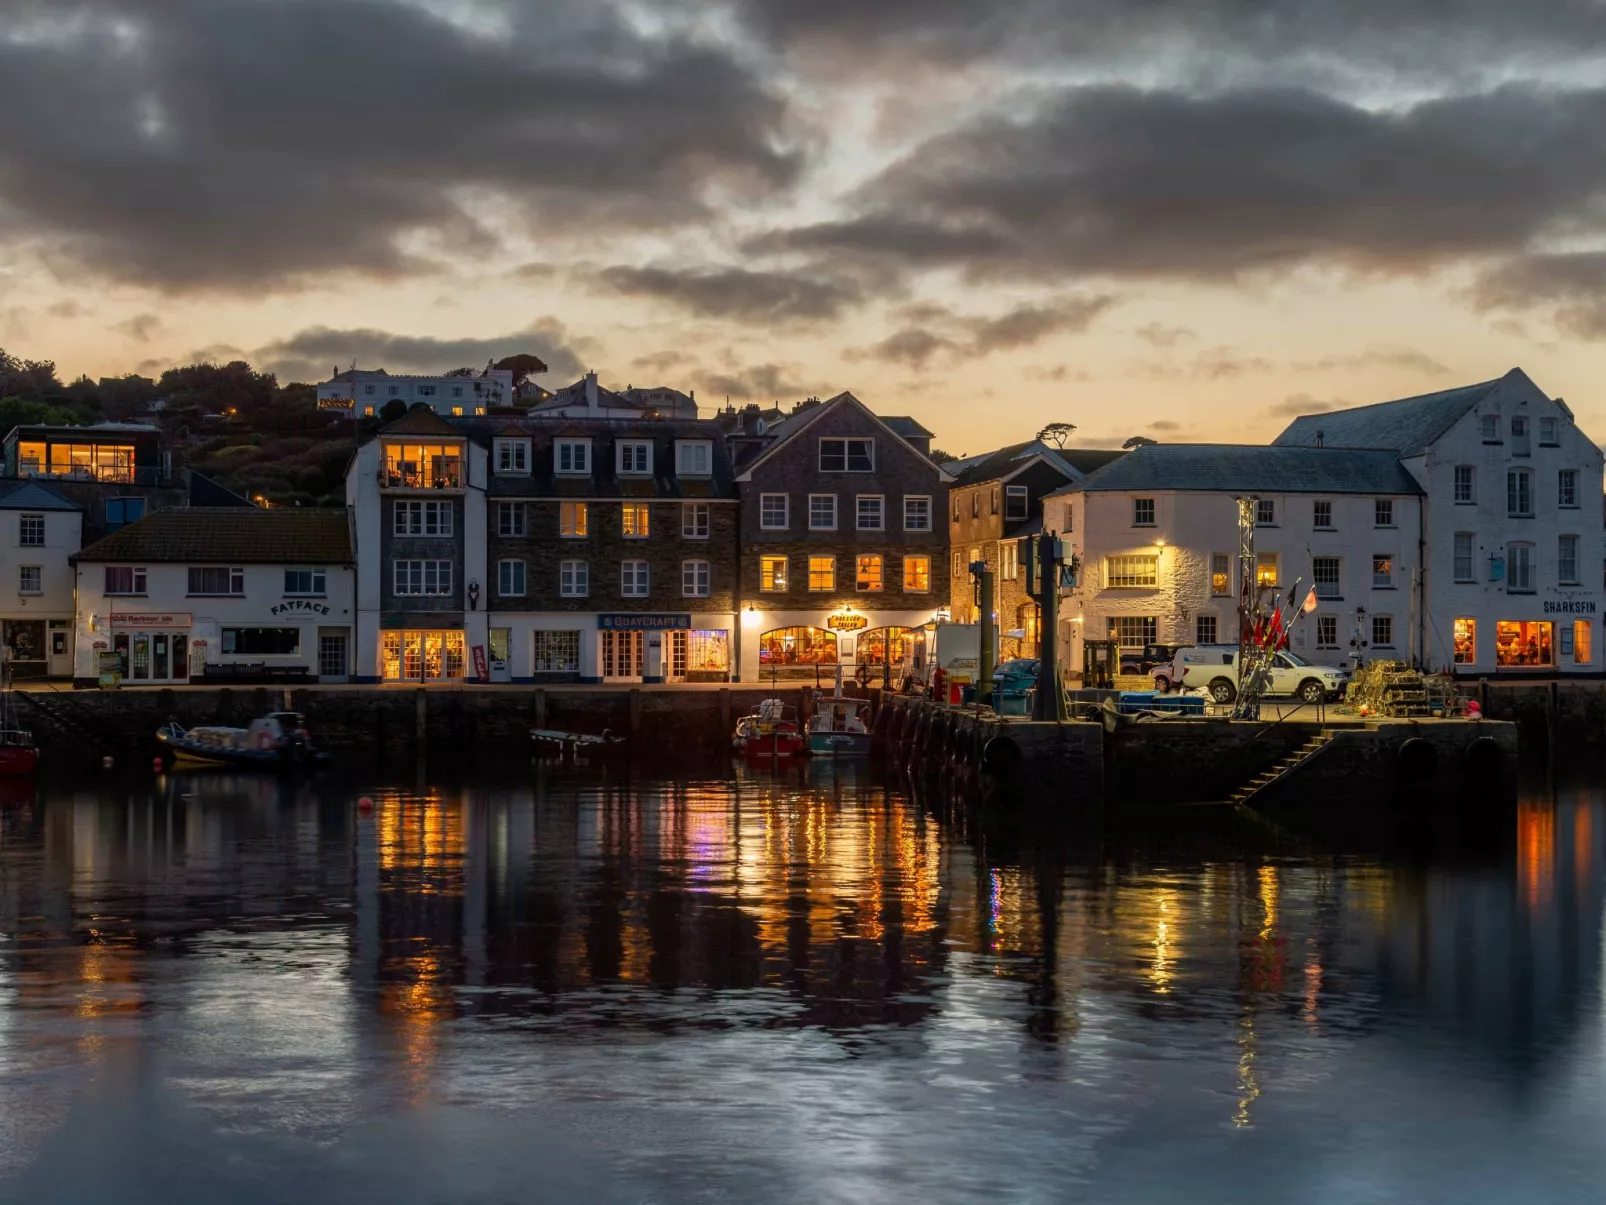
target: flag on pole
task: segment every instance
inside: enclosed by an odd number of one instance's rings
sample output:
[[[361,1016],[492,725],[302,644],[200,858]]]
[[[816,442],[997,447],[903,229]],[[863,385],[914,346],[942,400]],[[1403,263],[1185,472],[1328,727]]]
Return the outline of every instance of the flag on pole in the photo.
[[[1313,584],[1302,605],[1301,611],[1306,614],[1313,612],[1318,607],[1318,598],[1316,590]]]

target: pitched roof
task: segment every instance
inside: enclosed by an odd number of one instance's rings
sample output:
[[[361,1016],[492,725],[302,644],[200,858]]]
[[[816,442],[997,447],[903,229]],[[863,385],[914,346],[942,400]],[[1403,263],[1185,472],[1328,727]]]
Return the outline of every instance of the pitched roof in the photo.
[[[1060,469],[1069,480],[1092,472],[1124,454],[1118,450],[1056,448],[1034,439],[942,465],[955,479],[955,483],[962,486],[1008,477],[1035,457],[1041,456]]]
[[[725,436],[716,420],[637,418],[633,417],[557,418],[532,414],[527,417],[465,416],[449,420],[456,434],[465,435],[477,445],[490,447],[496,438],[525,438],[531,441],[530,473],[516,476],[491,473],[489,494],[505,497],[556,496],[611,498],[626,496],[721,498],[734,496],[732,457]],[[591,474],[581,477],[554,475],[553,441],[571,436],[592,440]],[[712,446],[711,476],[682,478],[676,473],[676,444],[677,440],[707,440]],[[652,443],[652,477],[618,476],[616,446],[620,439]]]
[[[1055,450],[1059,457],[1081,473],[1091,474],[1127,454],[1125,449],[1090,449],[1064,448]]]
[[[882,421],[899,436],[906,439],[917,438],[930,438],[934,434],[911,416],[882,416]]]
[[[0,495],[0,509],[29,510],[60,510],[75,511],[84,509],[60,495],[36,483],[27,483]]]
[[[403,416],[380,429],[381,435],[436,435],[452,437],[458,437],[462,434],[425,404],[420,403],[412,408]]]
[[[159,510],[93,543],[71,559],[75,562],[183,562],[224,564],[352,564],[353,556],[346,509],[286,508],[195,507]]]
[[[870,419],[896,438],[905,442],[911,452],[922,459],[927,459],[919,449],[907,444],[902,435],[849,391],[844,391],[822,402],[814,401],[798,404],[783,423],[770,428],[775,437],[768,442],[758,454],[741,466],[738,480],[746,480],[751,473],[781,447],[806,430],[828,412],[842,404],[852,404],[862,410]],[[944,468],[928,460],[937,471],[942,482],[950,481],[950,476]]]
[[[1276,446],[1314,446],[1393,449],[1403,456],[1419,455],[1476,406],[1495,394],[1523,393],[1531,400],[1545,397],[1521,368],[1514,368],[1501,378],[1423,395],[1348,409],[1296,417],[1272,443]]]
[[[1391,450],[1292,446],[1157,444],[1138,447],[1083,479],[1054,493],[1166,490],[1221,492],[1419,494],[1421,489]]]

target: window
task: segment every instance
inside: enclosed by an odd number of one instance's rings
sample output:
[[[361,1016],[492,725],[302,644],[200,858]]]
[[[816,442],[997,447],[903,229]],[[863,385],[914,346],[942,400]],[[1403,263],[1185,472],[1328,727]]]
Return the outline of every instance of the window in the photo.
[[[400,387],[392,384],[389,388],[389,396],[394,397],[400,397]]]
[[[1279,585],[1279,575],[1278,554],[1271,552],[1257,553],[1256,577],[1256,585],[1266,587],[1274,587]]]
[[[1155,522],[1155,500],[1151,498],[1134,498],[1133,503],[1133,526],[1153,526]]]
[[[1217,616],[1201,614],[1195,617],[1195,630],[1196,643],[1201,645],[1216,644],[1218,639]]]
[[[932,517],[931,498],[927,496],[904,496],[903,529],[909,532],[928,532],[932,530]]]
[[[1019,575],[1019,561],[1020,541],[1000,541],[999,547],[1000,557],[1000,577],[1009,580],[1016,580]]]
[[[19,569],[19,593],[25,595],[38,594],[42,593],[42,567],[34,565],[21,565]]]
[[[587,597],[589,590],[589,581],[588,562],[579,560],[562,560],[560,564],[560,596],[570,598]]]
[[[364,406],[363,412],[365,417],[372,417],[376,414],[375,407],[371,404],[369,404]],[[373,387],[369,386],[367,391],[371,393]]]
[[[41,514],[22,514],[19,519],[19,545],[25,547],[41,547],[45,545],[45,517]]]
[[[952,563],[952,576],[957,581],[963,577],[965,570],[965,565],[962,553],[957,551],[953,553]]]
[[[711,587],[711,566],[709,561],[700,559],[682,561],[682,592],[684,597],[701,598],[709,598]]]
[[[1454,503],[1462,505],[1475,503],[1475,491],[1474,466],[1468,465],[1456,465],[1454,469]]]
[[[1313,504],[1313,528],[1329,530],[1333,528],[1332,513],[1332,504],[1330,500],[1315,500]]]
[[[1517,621],[1497,621],[1496,626],[1496,667],[1547,667],[1554,665],[1553,624],[1549,622]]]
[[[1471,618],[1456,618],[1453,622],[1453,660],[1455,664],[1474,664],[1476,660],[1476,620]]]
[[[809,591],[833,591],[836,587],[835,556],[810,556],[808,559]]]
[[[530,470],[530,441],[519,439],[498,439],[495,441],[496,471],[500,474],[528,474]]]
[[[244,594],[244,569],[236,567],[191,567],[188,571],[188,593],[192,595],[213,596],[239,596]]]
[[[1152,616],[1120,616],[1115,619],[1114,625],[1120,646],[1124,648],[1141,648],[1156,641],[1157,619]]]
[[[145,500],[141,498],[114,498],[106,500],[105,507],[106,529],[108,534],[143,517],[145,508]]]
[[[436,392],[436,387],[432,385],[419,385],[417,388],[418,396],[423,397],[433,397]]]
[[[457,445],[385,443],[383,450],[386,459],[381,482],[389,488],[422,489],[457,489],[462,487],[460,449]]]
[[[1393,646],[1393,621],[1392,616],[1384,615],[1373,615],[1371,621],[1371,644],[1375,647],[1389,648]]]
[[[1108,556],[1105,561],[1107,587],[1152,587],[1157,585],[1158,556],[1150,554]]]
[[[364,392],[365,396],[371,396],[375,394],[376,386],[371,384],[369,384],[364,386]]]
[[[972,547],[969,551],[969,558],[967,562],[967,568],[985,562],[980,548],[976,547]]]
[[[251,627],[236,628],[223,628],[221,632],[222,644],[221,650],[224,654],[289,656],[300,654],[301,629],[295,627],[275,628]]]
[[[454,416],[459,417],[464,414],[464,408],[461,406],[453,406],[450,413]]]
[[[1528,418],[1518,415],[1511,418],[1512,454],[1518,456],[1525,456],[1530,455]]]
[[[763,493],[760,498],[760,527],[764,530],[786,530],[789,526],[789,495],[784,493]]]
[[[1534,593],[1533,546],[1525,543],[1514,543],[1507,546],[1506,572],[1508,593]]]
[[[498,591],[502,597],[523,597],[526,592],[526,563],[522,560],[503,560],[498,562]]]
[[[1578,495],[1577,491],[1578,475],[1577,469],[1563,469],[1558,472],[1558,506],[1564,508],[1576,508],[1578,504]]]
[[[1579,544],[1579,536],[1570,534],[1565,534],[1558,537],[1558,583],[1562,585],[1580,585],[1578,556]]]
[[[1481,417],[1481,438],[1484,443],[1497,443],[1501,442],[1499,434],[1499,414],[1486,414]]]
[[[579,669],[579,654],[580,640],[578,631],[540,630],[532,632],[533,663],[532,673],[577,673]]]
[[[1006,509],[1005,516],[1006,520],[1025,520],[1029,514],[1029,492],[1028,487],[1020,485],[1008,485],[1006,489]]]
[[[1559,442],[1558,434],[1559,426],[1557,418],[1553,417],[1542,417],[1539,421],[1539,442],[1541,446],[1558,446]]]
[[[1256,525],[1274,525],[1276,521],[1276,514],[1275,501],[1267,499],[1257,500]]]
[[[1509,470],[1507,475],[1508,495],[1508,515],[1512,517],[1531,517],[1533,513],[1532,480],[1531,472],[1526,469]]]
[[[1338,632],[1337,617],[1333,615],[1318,615],[1316,622],[1316,644],[1318,648],[1332,649],[1338,647]]]
[[[395,501],[393,535],[417,535],[435,537],[450,537],[453,532],[453,508],[451,503],[446,501]]]
[[[677,475],[685,477],[706,477],[711,475],[712,445],[710,441],[677,441]]]
[[[147,576],[146,569],[142,567],[106,566],[104,572],[104,586],[103,593],[107,595],[145,595],[147,591]]]
[[[1461,532],[1454,534],[1453,572],[1454,581],[1465,583],[1475,581],[1474,558],[1474,533]]]
[[[821,438],[819,449],[819,468],[821,472],[870,472],[874,470],[874,440],[862,438]]]
[[[316,597],[326,597],[326,570],[322,568],[294,568],[284,570],[284,583],[283,592],[285,596]]]
[[[878,554],[864,554],[856,557],[856,590],[863,592],[884,590],[883,570],[883,557]]]
[[[650,591],[648,562],[644,560],[623,560],[621,564],[621,595],[625,597],[646,597]]]
[[[451,389],[451,397],[455,399],[459,399],[463,397],[463,391],[461,386],[453,386]]]
[[[1394,502],[1390,499],[1376,499],[1375,504],[1375,527],[1394,527]]]
[[[22,477],[46,476],[91,481],[132,483],[135,479],[135,450],[133,445],[47,443],[28,441],[18,443],[18,475]]]
[[[521,538],[526,535],[526,505],[521,502],[497,502],[497,534],[502,537]]]
[[[973,491],[970,496],[971,504],[971,519],[979,518],[980,512],[980,498],[981,496],[979,491]]]
[[[1574,663],[1582,665],[1592,663],[1592,629],[1590,620],[1574,620],[1572,627]]]
[[[588,475],[590,471],[590,439],[557,439],[554,444],[554,472],[561,475]]]
[[[621,535],[626,538],[647,538],[650,533],[650,506],[644,502],[626,502],[621,505]]]
[[[1232,592],[1231,583],[1231,555],[1226,553],[1213,553],[1211,557],[1211,594],[1215,596],[1230,596]]]
[[[652,445],[651,441],[633,440],[620,440],[616,446],[616,470],[619,475],[645,476],[652,474]]]
[[[858,495],[856,499],[856,529],[861,530],[879,531],[884,529],[884,498],[880,495]]]
[[[1393,558],[1391,554],[1374,554],[1372,558],[1372,585],[1374,589],[1390,589],[1394,588],[1392,573],[1393,567]]]
[[[688,502],[682,504],[682,535],[684,539],[708,540],[710,533],[710,517],[709,504],[704,502]]]
[[[994,486],[991,491],[990,500],[990,515],[996,515],[999,513],[999,506],[1000,496],[998,487]]]
[[[398,596],[443,596],[452,594],[453,564],[449,560],[396,560],[394,564],[394,593]]]
[[[923,555],[906,555],[903,559],[903,591],[911,593],[924,593],[930,591],[930,557]]]
[[[784,556],[760,556],[760,591],[765,592],[785,592],[788,587],[787,579],[788,573],[788,558]]]
[[[567,538],[585,538],[588,533],[588,510],[586,502],[562,502],[560,506],[560,536]]]
[[[836,513],[837,505],[837,497],[833,494],[810,494],[809,499],[809,530],[835,530],[837,525]]]
[[[1313,586],[1319,599],[1337,599],[1342,597],[1341,586],[1341,568],[1340,557],[1314,557],[1312,561],[1312,572]]]
[[[791,627],[772,630],[761,634],[759,651],[761,669],[773,666],[815,665],[834,665],[837,661],[837,637],[834,632],[810,627]]]

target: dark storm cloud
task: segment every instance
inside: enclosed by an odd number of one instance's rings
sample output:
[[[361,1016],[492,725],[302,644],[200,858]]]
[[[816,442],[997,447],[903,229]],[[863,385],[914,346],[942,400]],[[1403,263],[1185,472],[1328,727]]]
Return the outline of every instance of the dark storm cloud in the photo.
[[[327,379],[334,366],[344,369],[354,361],[359,368],[383,367],[391,371],[441,373],[460,367],[483,368],[487,363],[519,353],[536,353],[550,368],[545,384],[566,383],[586,370],[580,353],[590,350],[585,340],[575,339],[556,319],[544,318],[519,331],[496,337],[454,339],[404,335],[374,329],[337,329],[321,326],[309,328],[252,352],[249,358],[257,367],[276,373],[281,381],[319,381]]]
[[[959,315],[939,305],[923,303],[907,307],[901,313],[910,323],[872,346],[843,353],[848,361],[871,359],[921,369],[943,352],[957,358],[973,358],[1033,345],[1052,335],[1081,333],[1118,300],[1105,294],[1062,298],[1040,303],[1021,304],[996,317]]]
[[[798,273],[753,271],[740,268],[692,269],[617,266],[602,270],[597,276],[604,285],[623,294],[664,301],[698,316],[765,325],[819,322],[834,319],[865,301],[862,288],[851,282]]]
[[[1486,272],[1475,287],[1474,299],[1481,308],[1526,311],[1541,308],[1550,309],[1557,326],[1566,333],[1582,339],[1606,339],[1606,251],[1534,255],[1512,259]]]
[[[764,363],[740,368],[733,371],[707,374],[701,378],[698,387],[704,391],[705,397],[735,401],[754,401],[763,402],[823,394],[831,388],[825,384],[808,382],[802,375],[802,366],[794,364]]]
[[[756,245],[872,258],[910,270],[957,266],[970,277],[1161,276],[1216,281],[1313,262],[1338,263],[1365,270],[1416,271],[1459,259],[1518,251],[1544,233],[1596,219],[1606,190],[1606,90],[1558,92],[1509,85],[1488,93],[1422,102],[1400,110],[1368,110],[1307,91],[1259,90],[1203,95],[1113,87],[1074,88],[1026,117],[984,119],[919,145],[861,190],[856,216],[767,235]]]
[[[0,45],[0,239],[40,239],[59,262],[90,272],[165,288],[257,288],[340,271],[382,276],[418,269],[418,249],[485,251],[497,241],[467,209],[465,198],[495,196],[542,234],[693,222],[710,213],[710,196],[769,190],[791,182],[799,164],[783,146],[784,105],[724,51],[671,36],[649,40],[630,31],[608,5],[589,0],[487,6],[483,19],[509,23],[505,31],[475,32],[396,0],[12,0]]]

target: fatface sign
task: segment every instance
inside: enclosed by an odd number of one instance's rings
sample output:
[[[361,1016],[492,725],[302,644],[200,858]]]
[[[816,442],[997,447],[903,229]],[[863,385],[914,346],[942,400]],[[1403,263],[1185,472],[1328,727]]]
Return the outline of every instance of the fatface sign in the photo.
[[[868,618],[862,614],[842,612],[829,616],[827,620],[827,626],[831,629],[837,631],[856,631],[868,627]]]
[[[303,599],[287,599],[269,609],[271,614],[276,619],[287,619],[327,617],[331,610],[326,603]]]

